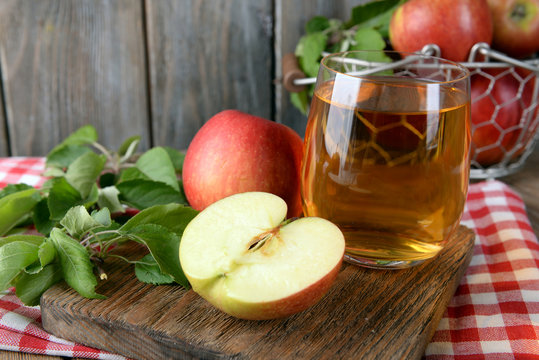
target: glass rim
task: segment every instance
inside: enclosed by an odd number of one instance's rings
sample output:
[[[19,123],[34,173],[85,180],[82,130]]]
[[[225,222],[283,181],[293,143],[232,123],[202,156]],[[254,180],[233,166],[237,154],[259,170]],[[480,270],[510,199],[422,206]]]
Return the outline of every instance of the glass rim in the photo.
[[[348,51],[332,53],[324,56],[320,62],[321,67],[323,67],[327,70],[336,74],[341,74],[351,78],[374,82],[377,82],[376,76],[367,77],[366,75],[354,75],[333,69],[326,62],[335,57],[347,57],[348,54],[361,53],[377,53],[381,52],[385,54],[396,54],[402,57],[401,61],[405,59],[409,56],[414,56],[419,58],[436,60],[452,66],[462,71],[462,74],[454,79],[441,81],[433,80],[435,81],[427,81],[421,78],[413,78],[420,83],[429,84],[449,84],[463,81],[471,77],[471,73],[468,68],[461,64],[447,59],[430,55],[410,52],[403,52],[391,50],[351,50]],[[387,64],[395,63],[395,61],[392,57],[392,62],[384,63]]]

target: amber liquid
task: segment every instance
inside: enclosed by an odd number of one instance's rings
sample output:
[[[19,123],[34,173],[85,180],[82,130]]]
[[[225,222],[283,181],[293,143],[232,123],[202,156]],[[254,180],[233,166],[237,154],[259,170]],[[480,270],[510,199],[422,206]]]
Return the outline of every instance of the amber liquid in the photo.
[[[346,259],[380,268],[390,263],[410,264],[433,257],[442,249],[445,242],[458,225],[465,201],[468,186],[470,130],[469,125],[469,103],[464,93],[454,88],[441,86],[434,88],[420,86],[412,80],[403,80],[399,83],[362,83],[351,105],[337,102],[347,98],[344,94],[353,89],[341,89],[332,81],[318,86],[312,101],[305,138],[305,156],[302,167],[302,192],[305,215],[326,218],[340,227],[346,238]]]

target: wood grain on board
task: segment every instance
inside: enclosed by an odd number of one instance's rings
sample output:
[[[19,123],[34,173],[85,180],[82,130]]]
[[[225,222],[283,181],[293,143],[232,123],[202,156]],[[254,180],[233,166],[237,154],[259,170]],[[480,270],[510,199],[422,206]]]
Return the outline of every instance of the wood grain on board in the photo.
[[[0,66],[2,71],[8,127],[13,155],[44,155],[69,134],[84,124],[93,124],[97,129],[102,143],[113,148],[118,147],[124,139],[132,135],[142,135],[141,147],[149,147],[149,132],[145,50],[144,44],[142,2],[129,0],[97,1],[88,0],[74,1],[51,0],[33,1],[7,0],[0,2]]]
[[[117,259],[110,259],[106,269],[110,278],[98,286],[97,291],[107,296],[107,300],[91,300],[83,298],[64,284],[55,285],[42,296],[41,303],[43,325],[46,330],[57,336],[138,359],[173,358],[232,358],[269,359],[349,358],[360,356],[364,359],[379,358],[421,358],[430,339],[471,258],[475,235],[468,228],[460,227],[446,247],[434,260],[410,269],[394,271],[372,270],[345,264],[328,294],[312,308],[288,318],[269,321],[248,321],[235,319],[214,308],[192,291],[188,291],[178,286],[152,286],[138,282],[134,276],[132,266]],[[125,248],[126,253],[140,255],[141,248]]]

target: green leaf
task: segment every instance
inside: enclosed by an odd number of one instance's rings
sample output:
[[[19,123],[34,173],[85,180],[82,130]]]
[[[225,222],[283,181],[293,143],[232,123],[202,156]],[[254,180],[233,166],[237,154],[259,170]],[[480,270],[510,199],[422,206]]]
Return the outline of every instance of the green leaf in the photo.
[[[382,18],[386,21],[384,16],[387,16],[387,13],[392,13],[399,4],[405,2],[402,0],[378,0],[359,5],[353,8],[352,9],[350,20],[346,23],[346,27],[349,28],[356,25],[362,25],[369,21],[372,23],[369,26],[379,25],[377,26],[384,26],[380,18]]]
[[[40,264],[43,267],[53,262],[56,256],[56,250],[53,244],[49,241],[45,241],[41,243],[41,244],[38,251],[38,255]]]
[[[51,170],[53,175],[61,175],[58,171],[59,169],[63,169],[67,167],[74,161],[79,157],[86,153],[92,151],[88,147],[80,145],[62,145],[56,147],[47,155],[46,162],[46,169],[51,168],[56,170]],[[48,173],[48,170],[45,171]]]
[[[105,157],[96,154],[92,152],[87,152],[79,157],[72,163],[69,166],[66,173],[65,178],[74,188],[78,190],[82,198],[88,197],[102,170],[106,161]]]
[[[91,151],[88,147],[84,146],[96,142],[98,137],[96,129],[92,125],[87,125],[80,128],[71,134],[49,152],[46,161],[46,167],[53,166],[55,167],[64,168],[71,164],[77,158],[87,152]]]
[[[136,167],[146,176],[155,181],[162,182],[170,186],[179,192],[178,179],[175,173],[174,166],[166,150],[160,147],[155,147],[144,153],[136,162]]]
[[[125,210],[120,201],[119,198],[120,191],[114,186],[109,186],[104,188],[99,189],[99,197],[97,202],[100,208],[104,208],[105,207],[109,209],[113,213],[119,213],[117,212],[123,213]]]
[[[144,180],[151,180],[151,179],[135,167],[131,167],[131,168],[124,169],[120,174],[120,176],[118,182],[119,183],[131,180],[141,179]]]
[[[65,145],[63,144],[72,145],[81,145],[92,144],[98,140],[98,135],[96,129],[91,125],[86,125],[81,127],[66,138],[64,140],[60,145]]]
[[[135,241],[145,244],[148,248],[152,256],[155,260],[163,273],[171,275],[175,282],[189,289],[189,283],[182,270],[179,259],[179,252],[180,236],[163,226],[155,224],[143,224],[129,230],[126,234]]]
[[[7,243],[0,247],[0,291],[4,290],[13,285],[12,282],[18,274],[38,259],[38,246],[29,242],[21,241],[16,241]]]
[[[35,189],[31,186],[23,183],[19,184],[8,184],[7,186],[0,190],[0,199],[8,195],[22,191],[31,189]]]
[[[161,271],[159,266],[151,254],[147,254],[140,260],[135,264],[135,274],[139,281],[155,285],[171,284],[175,281],[171,275],[165,274]]]
[[[60,222],[60,224],[64,226],[68,233],[73,237],[80,240],[83,235],[89,231],[103,225],[94,219],[88,212],[84,206],[76,206],[71,208],[70,208],[66,214]]]
[[[42,191],[40,192],[44,192],[48,193],[52,187],[54,183],[56,180],[56,178],[49,178],[51,179],[47,179],[42,185],[40,189]]]
[[[159,205],[141,211],[125,223],[120,229],[120,231],[128,231],[140,225],[147,224],[155,224],[163,226],[169,230],[181,236],[187,224],[199,213],[190,207],[178,204],[167,204],[165,205]]]
[[[95,241],[92,241],[92,243],[101,241],[101,242],[113,239],[113,238],[117,238],[121,234],[115,232],[109,233],[109,231],[113,230],[117,230],[119,229],[121,225],[115,221],[111,221],[111,224],[107,226],[100,227],[95,229],[94,232],[96,236]],[[104,232],[108,232],[104,234],[97,234],[100,232]],[[98,241],[96,240],[99,239]]]
[[[62,168],[52,165],[47,167],[46,166],[45,172],[44,170],[43,176],[48,177],[61,177],[65,176],[65,173],[62,166]]]
[[[33,215],[33,220],[36,230],[40,233],[44,235],[48,235],[54,226],[56,225],[57,221],[51,220],[50,215],[48,204],[48,199],[44,198],[36,204],[34,208]]]
[[[306,33],[309,34],[326,30],[330,27],[330,23],[328,19],[326,17],[322,16],[315,16],[312,18],[306,23],[305,28]]]
[[[47,265],[53,262],[56,256],[56,251],[54,247],[51,242],[45,240],[39,245],[38,254],[38,260],[28,266],[24,269],[25,273],[30,274],[35,274],[41,271]]]
[[[309,98],[307,94],[307,90],[303,90],[303,91],[295,93],[290,93],[290,99],[292,104],[299,110],[304,114],[307,115],[309,104]]]
[[[16,234],[18,235],[13,235],[5,237],[0,237],[0,247],[7,244],[14,242],[22,242],[27,243],[31,245],[39,246],[45,241],[45,237],[36,235],[26,235]]]
[[[183,152],[170,147],[163,147],[163,148],[167,153],[173,164],[176,173],[182,173],[183,164],[185,156],[185,153]]]
[[[105,207],[97,211],[94,210],[91,215],[91,217],[104,227],[109,227],[112,223],[110,209]]]
[[[118,154],[123,157],[128,158],[134,154],[140,142],[141,138],[141,136],[137,135],[130,137],[124,141],[118,150]]]
[[[99,187],[103,188],[114,185],[116,181],[116,174],[111,172],[106,172],[101,174],[98,181],[99,185]]]
[[[35,206],[41,199],[39,193],[36,189],[32,188],[26,190],[15,192],[0,198],[0,236],[4,235],[30,216],[32,211]]]
[[[87,298],[105,298],[104,296],[96,293],[95,289],[97,281],[93,273],[93,267],[86,249],[78,242],[64,233],[59,228],[55,228],[51,231],[50,238],[57,252],[59,258],[63,276],[68,285],[75,289],[78,293]]]
[[[172,203],[176,203],[187,204],[187,201],[181,192],[164,183],[147,180],[132,180],[118,183],[117,187],[121,194],[123,200],[138,209],[144,209],[156,205]]]
[[[46,266],[39,272],[34,274],[23,273],[17,280],[15,285],[16,287],[16,295],[26,306],[34,306],[39,305],[40,297],[48,288],[60,281],[63,277],[62,270],[59,264],[54,263]]]
[[[48,201],[48,206],[50,214],[50,219],[60,221],[71,207],[82,204],[83,200],[79,192],[73,186],[69,184],[65,178],[57,178],[49,192]]]
[[[99,191],[98,187],[96,183],[95,182],[92,186],[90,193],[87,198],[82,201],[82,205],[83,205],[88,208],[89,207],[90,207],[97,203],[99,195]]]
[[[379,32],[371,28],[361,28],[356,31],[354,36],[355,44],[351,45],[350,50],[382,50],[385,48],[386,44]]]
[[[328,37],[327,35],[321,32],[317,32],[302,36],[297,45],[295,53],[298,58],[299,66],[308,77],[315,77],[318,75],[319,63],[326,45]]]

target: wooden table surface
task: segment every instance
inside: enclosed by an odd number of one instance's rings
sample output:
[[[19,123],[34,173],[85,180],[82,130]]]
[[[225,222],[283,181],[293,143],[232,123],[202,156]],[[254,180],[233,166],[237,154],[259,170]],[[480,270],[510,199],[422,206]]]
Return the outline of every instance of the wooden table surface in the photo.
[[[527,160],[524,168],[518,173],[499,179],[509,185],[521,195],[526,205],[529,219],[536,235],[539,239],[539,148],[537,148]],[[62,360],[65,358],[59,357],[27,354],[8,351],[0,351],[0,359],[13,360]]]

